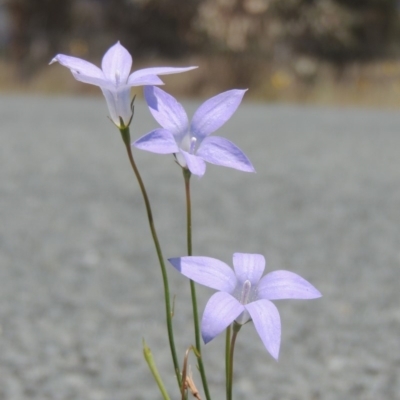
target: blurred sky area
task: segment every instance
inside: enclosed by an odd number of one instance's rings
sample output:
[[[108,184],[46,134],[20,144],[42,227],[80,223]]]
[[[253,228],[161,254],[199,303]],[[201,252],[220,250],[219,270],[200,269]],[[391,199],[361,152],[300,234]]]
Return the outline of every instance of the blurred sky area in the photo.
[[[57,53],[69,54],[99,63],[104,52],[118,40],[132,53],[137,68],[152,65],[181,65],[194,64],[201,66],[198,71],[170,79],[170,84],[177,93],[189,96],[203,96],[234,87],[248,87],[250,97],[261,100],[397,106],[400,95],[400,0],[143,0],[0,0],[0,91],[26,91],[56,93],[89,91],[95,93],[92,88],[83,88],[71,80],[59,66],[48,67],[49,60]]]

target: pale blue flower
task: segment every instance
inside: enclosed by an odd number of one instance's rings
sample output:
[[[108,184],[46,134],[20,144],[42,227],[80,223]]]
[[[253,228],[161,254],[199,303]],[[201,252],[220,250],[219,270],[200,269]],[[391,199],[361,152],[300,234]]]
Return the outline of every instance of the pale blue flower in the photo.
[[[295,273],[283,270],[273,271],[262,277],[265,267],[265,260],[263,256],[258,254],[234,253],[233,258],[234,270],[220,260],[208,257],[197,257],[191,256],[169,259],[172,265],[185,276],[198,283],[220,291],[210,298],[205,308],[201,325],[202,336],[205,343],[210,341],[235,321],[241,325],[252,320],[257,331],[265,347],[274,358],[278,360],[281,336],[281,324],[278,310],[271,300],[288,299],[312,299],[321,297],[321,293],[307,281]]]
[[[216,136],[208,136],[223,125],[235,112],[241,102],[246,90],[232,90],[224,92],[204,102],[195,113],[190,124],[186,112],[180,103],[173,97],[158,87],[146,86],[144,92],[146,101],[153,116],[162,127],[148,133],[132,144],[140,149],[161,154],[169,154],[174,153],[179,164],[184,168],[188,168],[192,174],[202,176],[205,172],[207,162],[248,172],[254,172],[254,168],[248,158],[236,145],[224,138]]]
[[[76,80],[100,87],[106,99],[111,119],[118,127],[129,126],[132,115],[130,95],[130,88],[134,86],[153,85],[163,85],[162,80],[156,75],[162,75],[178,73],[188,71],[197,67],[178,68],[168,67],[156,67],[143,69],[130,73],[132,65],[132,58],[128,51],[118,42],[108,50],[103,57],[101,69],[89,62],[78,58],[60,54],[53,58],[50,64],[57,62],[66,67],[69,68]],[[123,122],[123,126],[121,126],[120,117]]]

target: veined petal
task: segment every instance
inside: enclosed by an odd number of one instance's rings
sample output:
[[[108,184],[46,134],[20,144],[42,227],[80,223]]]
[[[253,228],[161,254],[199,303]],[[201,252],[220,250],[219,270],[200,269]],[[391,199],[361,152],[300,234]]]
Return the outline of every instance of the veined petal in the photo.
[[[158,76],[154,75],[148,75],[137,77],[133,77],[131,76],[135,74],[134,72],[128,79],[128,86],[135,86],[156,85],[163,85],[164,83]]]
[[[265,267],[265,257],[259,254],[238,253],[234,253],[233,258],[233,264],[236,276],[239,282],[243,283],[247,280],[249,280],[252,286],[257,285],[264,271]]]
[[[185,72],[199,67],[195,66],[191,66],[193,67],[176,68],[172,67],[154,67],[142,69],[135,71],[129,76],[128,83],[129,83],[150,75],[165,75]]]
[[[284,299],[312,299],[322,297],[321,293],[312,285],[306,280],[300,276],[292,272],[283,270],[277,270],[279,271],[274,271],[264,276],[260,281],[258,287],[258,298],[273,300]]]
[[[120,116],[126,126],[129,122],[132,115],[132,111],[130,105],[130,88],[125,86],[124,88],[117,90],[110,90],[102,88],[102,91],[106,99],[110,115],[110,117],[115,124],[120,128]]]
[[[239,106],[246,91],[247,90],[238,90],[233,90],[227,91],[213,97],[202,104],[194,114],[191,124],[191,130],[198,140],[201,140],[215,131],[223,125],[233,114]]]
[[[117,86],[120,84],[126,84],[131,70],[132,64],[132,58],[130,53],[118,42],[107,51],[103,57],[102,62],[102,69],[105,77],[111,81]]]
[[[279,355],[281,336],[281,325],[279,312],[274,304],[268,300],[263,299],[247,304],[245,307],[252,319],[255,327],[264,345],[270,354],[277,360]]]
[[[144,91],[145,98],[151,113],[158,123],[164,128],[170,131],[175,137],[178,143],[181,139],[185,135],[188,129],[188,120],[186,112],[180,103],[173,97],[158,87],[152,86],[145,86]]]
[[[176,142],[172,133],[165,129],[160,128],[152,131],[135,141],[133,144],[137,148],[155,153],[162,154],[167,154],[179,152],[179,148]]]
[[[206,344],[218,335],[234,321],[244,310],[244,306],[230,294],[223,292],[217,292],[211,297],[206,305],[203,315],[201,325],[201,332],[204,343]]]
[[[51,60],[50,64],[57,62],[66,67],[70,69],[75,78],[79,81],[99,86],[106,86],[108,82],[100,68],[91,63],[81,59],[61,54],[59,54]]]
[[[187,257],[173,258],[169,259],[169,262],[180,272],[185,276],[195,282],[214,289],[230,293],[232,293],[235,288],[237,281],[236,277],[232,269],[226,264],[220,260],[208,257],[186,256]]]
[[[186,162],[186,164],[191,173],[200,177],[204,175],[206,168],[206,164],[202,158],[184,151],[181,148],[179,154],[183,155],[184,158]]]
[[[228,167],[247,172],[255,172],[254,168],[247,157],[238,147],[228,140],[224,138],[216,136],[212,136],[204,139],[201,143],[199,148],[196,153],[199,157],[208,162],[217,165]]]

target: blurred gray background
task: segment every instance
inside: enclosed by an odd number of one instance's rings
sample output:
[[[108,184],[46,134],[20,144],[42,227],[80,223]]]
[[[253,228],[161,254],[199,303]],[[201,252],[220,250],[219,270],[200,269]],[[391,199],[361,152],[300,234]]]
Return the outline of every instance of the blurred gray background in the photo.
[[[400,399],[399,306],[399,232],[399,114],[392,112],[264,105],[249,103],[242,106],[220,132],[241,147],[255,164],[256,175],[210,166],[202,179],[193,178],[193,222],[194,254],[212,256],[230,263],[234,251],[264,253],[268,270],[289,269],[311,281],[325,296],[315,301],[277,301],[284,329],[279,363],[267,354],[251,323],[242,328],[237,343],[234,390],[236,399],[301,400]],[[106,117],[106,103],[101,99],[0,96],[2,138],[0,180],[0,322],[0,400],[57,399],[117,400],[161,398],[142,357],[141,345],[143,336],[150,347],[173,399],[177,396],[164,326],[161,279],[146,220],[143,203],[117,130]],[[153,205],[155,220],[166,258],[185,254],[184,192],[181,172],[171,157],[135,151]],[[188,283],[170,268],[171,290],[176,296],[174,321],[178,351],[182,360],[185,349],[193,343]],[[214,400],[224,398],[223,339],[222,335],[203,348]],[[155,126],[145,104],[138,101],[131,135],[136,138]],[[198,287],[200,311],[213,290]],[[196,109],[197,102],[184,102],[190,114]]]

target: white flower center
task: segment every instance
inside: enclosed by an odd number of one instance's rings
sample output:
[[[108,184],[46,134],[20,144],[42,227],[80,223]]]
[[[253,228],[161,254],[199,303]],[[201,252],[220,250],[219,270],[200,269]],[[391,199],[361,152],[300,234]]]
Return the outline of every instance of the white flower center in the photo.
[[[195,137],[191,137],[189,132],[183,138],[180,144],[181,149],[189,153],[190,154],[195,154],[197,142],[197,138]]]
[[[237,286],[234,292],[234,297],[238,299],[241,304],[244,305],[256,300],[257,296],[257,286],[253,286],[249,280],[247,280],[241,285]],[[239,324],[243,325],[251,319],[250,315],[246,309],[238,317],[235,321]]]

